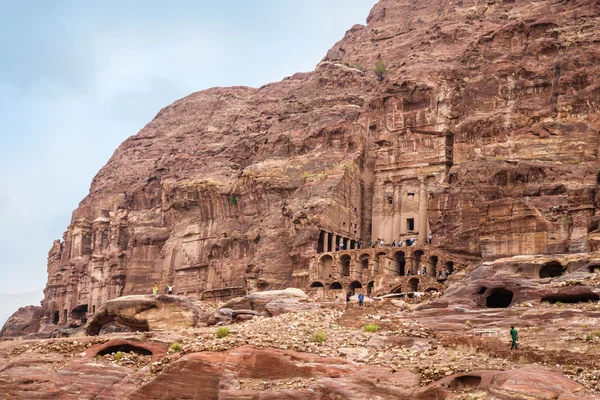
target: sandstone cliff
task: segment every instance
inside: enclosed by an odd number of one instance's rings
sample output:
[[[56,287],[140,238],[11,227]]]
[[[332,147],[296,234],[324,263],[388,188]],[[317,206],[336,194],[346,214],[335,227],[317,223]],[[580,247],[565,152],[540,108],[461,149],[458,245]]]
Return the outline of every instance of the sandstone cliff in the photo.
[[[382,238],[389,242],[418,233],[422,242],[430,231],[436,247],[459,257],[488,260],[515,255],[595,252],[598,246],[598,208],[600,104],[600,2],[593,0],[482,0],[442,1],[382,0],[372,10],[365,25],[353,26],[311,73],[302,73],[259,88],[215,88],[190,95],[161,110],[138,134],[126,140],[93,180],[89,195],[79,204],[61,241],[55,241],[48,258],[48,281],[42,306],[43,329],[87,319],[107,300],[124,295],[148,293],[156,281],[162,294],[167,284],[174,285],[176,294],[205,299],[234,297],[248,291],[310,285],[308,267],[319,250],[324,232],[356,242]],[[372,70],[376,62],[383,59],[389,72],[381,82]]]

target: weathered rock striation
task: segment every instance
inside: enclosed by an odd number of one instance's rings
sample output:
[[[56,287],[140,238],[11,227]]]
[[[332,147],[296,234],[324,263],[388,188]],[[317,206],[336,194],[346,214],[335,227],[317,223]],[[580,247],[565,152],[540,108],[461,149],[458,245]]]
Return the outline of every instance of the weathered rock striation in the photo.
[[[526,254],[596,253],[600,239],[598,220],[600,101],[600,4],[594,0],[493,0],[432,1],[380,0],[367,19],[367,25],[354,25],[312,72],[298,74],[260,88],[215,88],[192,94],[161,110],[147,126],[124,142],[92,181],[89,195],[79,204],[61,241],[55,241],[48,258],[48,281],[42,306],[42,331],[88,319],[106,301],[119,296],[149,293],[153,284],[174,285],[175,294],[202,299],[241,297],[250,291],[310,286],[310,265],[317,263],[318,253],[332,251],[337,243],[354,249],[360,240],[405,241],[413,237],[422,247],[431,233],[433,247],[467,262]],[[371,69],[381,59],[389,71],[382,82]],[[375,274],[392,274],[398,272],[378,270]]]

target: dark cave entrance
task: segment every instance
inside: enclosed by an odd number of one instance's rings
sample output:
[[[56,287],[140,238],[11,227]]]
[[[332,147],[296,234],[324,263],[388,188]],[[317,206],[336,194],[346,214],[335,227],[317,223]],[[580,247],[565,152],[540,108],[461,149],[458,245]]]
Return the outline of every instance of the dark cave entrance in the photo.
[[[350,285],[349,288],[351,295],[353,295],[356,293],[356,289],[360,289],[362,288],[362,284],[361,283],[357,281],[353,281]]]
[[[409,292],[414,292],[418,291],[419,279],[415,278],[411,278],[408,282],[408,288],[407,288]]]
[[[449,384],[449,388],[453,390],[461,389],[465,389],[469,387],[477,387],[481,384],[482,378],[478,376],[470,375],[465,375],[453,379]]]
[[[397,267],[396,271],[395,271],[398,276],[404,276],[405,274],[405,268],[406,262],[405,257],[405,253],[401,251],[400,251],[395,254],[395,259]]]
[[[512,302],[513,296],[514,295],[512,291],[505,289],[494,289],[486,299],[486,307],[491,308],[505,308],[509,307]]]
[[[546,264],[540,269],[540,273],[539,274],[540,278],[550,278],[557,277],[562,275],[564,271],[563,265],[556,261],[553,261]]]
[[[350,256],[346,255],[345,255],[340,259],[341,265],[341,269],[340,274],[343,276],[350,276],[350,264],[351,260]]]
[[[591,273],[600,273],[600,265],[598,264],[593,264],[588,266],[588,271]]]
[[[87,322],[87,318],[88,306],[87,304],[83,304],[75,307],[71,312],[71,318],[74,319],[80,320],[84,323]]]
[[[128,344],[117,345],[108,347],[104,349],[97,353],[97,357],[98,356],[120,352],[126,353],[127,352],[131,352],[136,353],[142,355],[152,355],[152,352],[144,348]]]
[[[59,311],[55,311],[53,317],[53,324],[58,324],[59,320]]]

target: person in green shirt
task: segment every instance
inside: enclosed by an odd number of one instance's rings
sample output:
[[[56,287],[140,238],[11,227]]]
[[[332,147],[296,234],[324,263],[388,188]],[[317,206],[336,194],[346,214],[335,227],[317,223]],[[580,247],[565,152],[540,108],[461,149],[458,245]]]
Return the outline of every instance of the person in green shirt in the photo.
[[[515,326],[511,326],[510,334],[512,339],[511,349],[512,351],[513,347],[517,350],[518,350],[517,340],[518,334],[517,330],[513,327]]]

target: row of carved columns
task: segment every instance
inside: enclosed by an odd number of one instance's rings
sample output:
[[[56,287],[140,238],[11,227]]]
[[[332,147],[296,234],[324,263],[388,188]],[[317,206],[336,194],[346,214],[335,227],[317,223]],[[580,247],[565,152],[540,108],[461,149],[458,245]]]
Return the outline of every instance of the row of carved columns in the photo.
[[[336,251],[336,243],[339,247],[343,242],[343,250],[347,250],[358,249],[358,241],[351,239],[346,238],[326,231],[322,231],[322,242],[321,244],[322,252],[327,252]]]

